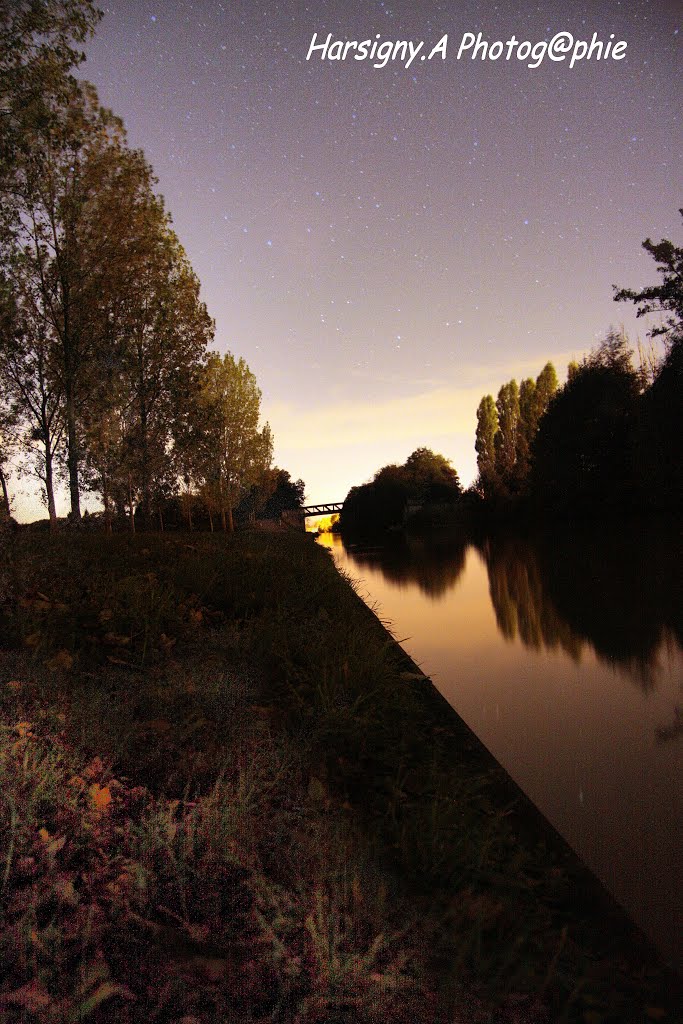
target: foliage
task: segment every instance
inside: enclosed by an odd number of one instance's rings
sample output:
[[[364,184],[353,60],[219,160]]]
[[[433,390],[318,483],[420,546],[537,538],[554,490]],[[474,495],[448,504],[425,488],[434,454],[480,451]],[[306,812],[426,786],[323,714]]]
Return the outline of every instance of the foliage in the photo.
[[[305,487],[303,480],[293,481],[288,471],[273,466],[262,473],[258,482],[253,484],[237,508],[237,514],[247,518],[270,519],[280,519],[282,512],[299,509],[304,505]]]
[[[11,434],[14,450],[28,459],[33,473],[42,482],[51,528],[56,523],[56,510],[54,493],[54,466],[63,446],[64,424],[61,387],[54,372],[52,348],[46,336],[43,323],[33,307],[20,309],[16,296],[4,281],[2,304],[4,309],[2,335],[0,342],[0,378],[7,405],[6,433]]]
[[[489,394],[483,397],[477,410],[477,426],[475,446],[479,473],[477,486],[481,494],[492,503],[507,501],[527,492],[532,460],[532,450],[539,424],[557,387],[557,375],[553,365],[549,362],[543,368],[535,381],[531,378],[524,379],[520,387],[514,379],[501,386],[496,401]]]
[[[515,379],[501,386],[496,401],[496,405],[498,416],[498,430],[494,438],[496,471],[500,479],[510,488],[515,467],[517,451],[517,438],[520,415],[519,388]]]
[[[498,412],[495,403],[491,395],[486,395],[481,398],[477,411],[477,423],[475,447],[477,454],[477,461],[481,486],[485,494],[490,495],[497,487],[495,437],[499,429]]]
[[[0,0],[0,177],[13,173],[18,163],[32,154],[38,138],[45,138],[57,125],[61,111],[76,87],[72,72],[85,58],[80,46],[90,37],[102,14],[90,0]]]
[[[227,357],[219,373],[216,361],[204,372],[207,348],[213,338],[213,323],[199,297],[199,284],[171,226],[151,168],[140,151],[129,149],[122,121],[100,106],[94,87],[71,76],[83,56],[76,46],[88,38],[101,14],[86,0],[50,0],[37,4],[21,2],[0,7],[2,131],[0,244],[3,331],[0,341],[0,372],[10,404],[5,426],[44,485],[51,523],[55,525],[54,467],[65,462],[69,483],[72,520],[80,520],[81,493],[85,487],[102,497],[105,525],[110,531],[115,516],[127,517],[131,530],[155,514],[163,527],[163,507],[180,489],[189,524],[193,505],[200,501],[212,526],[214,511],[232,523],[232,510],[270,462],[273,441],[269,426],[257,430],[252,413],[258,390],[245,362]]]
[[[459,501],[462,491],[457,472],[446,457],[422,447],[415,450],[402,466],[388,465],[377,471],[372,482],[350,490],[345,500],[340,516],[340,529],[345,530],[382,531],[401,524],[405,517],[409,502],[417,506],[436,503],[454,504]]]
[[[664,321],[650,330],[652,336],[663,335],[670,345],[683,342],[683,248],[677,247],[669,240],[663,239],[658,243],[653,243],[648,237],[641,246],[652,256],[657,265],[657,270],[661,277],[661,282],[656,285],[647,286],[639,291],[627,288],[619,289],[614,285],[614,301],[632,301],[637,307],[636,316],[641,317],[656,311],[666,315]],[[679,210],[683,218],[683,208]]]
[[[638,388],[638,377],[633,368],[627,340],[614,332],[609,332],[603,342],[580,366],[552,401],[540,423],[534,446],[532,489],[539,503],[565,512],[571,508],[592,509],[608,506],[630,507],[634,504],[636,481],[634,467]]]
[[[259,482],[270,467],[273,442],[269,424],[259,429],[261,394],[253,374],[242,357],[236,359],[229,351],[222,357],[214,352],[209,354],[201,377],[198,426],[201,434],[193,473],[202,484],[202,492],[208,502],[216,508],[221,517],[223,528],[234,529],[233,511],[251,486]]]

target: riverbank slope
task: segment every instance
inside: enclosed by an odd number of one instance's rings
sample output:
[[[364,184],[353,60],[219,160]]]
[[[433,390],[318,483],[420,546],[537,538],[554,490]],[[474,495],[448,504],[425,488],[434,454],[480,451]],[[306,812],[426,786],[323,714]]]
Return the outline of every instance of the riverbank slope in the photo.
[[[161,1020],[402,1021],[675,1021],[674,983],[645,944],[334,568],[329,555],[304,535],[255,533],[225,536],[16,536],[4,542],[0,614],[0,682],[3,875],[0,1004],[7,1019]]]

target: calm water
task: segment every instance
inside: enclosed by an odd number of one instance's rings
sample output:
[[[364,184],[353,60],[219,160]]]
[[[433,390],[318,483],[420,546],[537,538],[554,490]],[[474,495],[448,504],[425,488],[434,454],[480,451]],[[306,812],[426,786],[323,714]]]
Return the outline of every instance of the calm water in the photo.
[[[509,539],[472,546],[445,535],[427,540],[396,541],[390,547],[345,549],[339,537],[325,536],[319,541],[330,548],[339,567],[359,582],[359,590],[460,715],[674,965],[683,970],[683,822],[681,788],[683,773],[683,554],[681,537],[644,536],[634,528],[625,534],[614,531],[598,539],[567,538],[539,541]]]

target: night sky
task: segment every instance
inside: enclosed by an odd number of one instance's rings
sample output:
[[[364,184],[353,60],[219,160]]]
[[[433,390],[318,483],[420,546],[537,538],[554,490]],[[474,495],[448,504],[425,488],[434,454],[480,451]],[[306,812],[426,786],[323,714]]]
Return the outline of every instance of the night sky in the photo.
[[[490,4],[471,2],[300,2],[121,0],[108,4],[82,72],[126,123],[131,144],[145,149],[217,324],[216,346],[245,357],[263,390],[263,412],[275,432],[275,461],[306,481],[309,500],[338,500],[387,461],[400,461],[423,443],[451,457],[465,485],[476,475],[474,436],[478,399],[511,377],[535,376],[549,358],[563,378],[567,361],[588,351],[612,324],[624,323],[633,341],[648,328],[626,305],[612,302],[612,284],[641,286],[655,279],[654,262],[640,247],[644,238],[681,240],[682,166],[681,7],[673,2]],[[456,57],[463,33],[482,33],[485,40],[547,41],[563,30],[582,40],[627,41],[624,60],[543,61],[535,70],[515,56],[494,61]],[[424,40],[423,56],[448,32],[447,56],[374,68],[371,61],[305,59],[314,31],[318,40]]]

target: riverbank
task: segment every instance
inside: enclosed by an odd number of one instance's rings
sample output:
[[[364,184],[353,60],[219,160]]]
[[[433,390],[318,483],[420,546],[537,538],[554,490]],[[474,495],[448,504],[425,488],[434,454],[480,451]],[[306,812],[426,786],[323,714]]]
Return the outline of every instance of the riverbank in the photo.
[[[0,615],[0,676],[3,885],[0,1004],[7,1019],[175,1020],[388,1021],[609,1021],[676,1020],[670,979],[599,888],[339,575],[327,554],[302,535],[14,537],[5,546]]]

